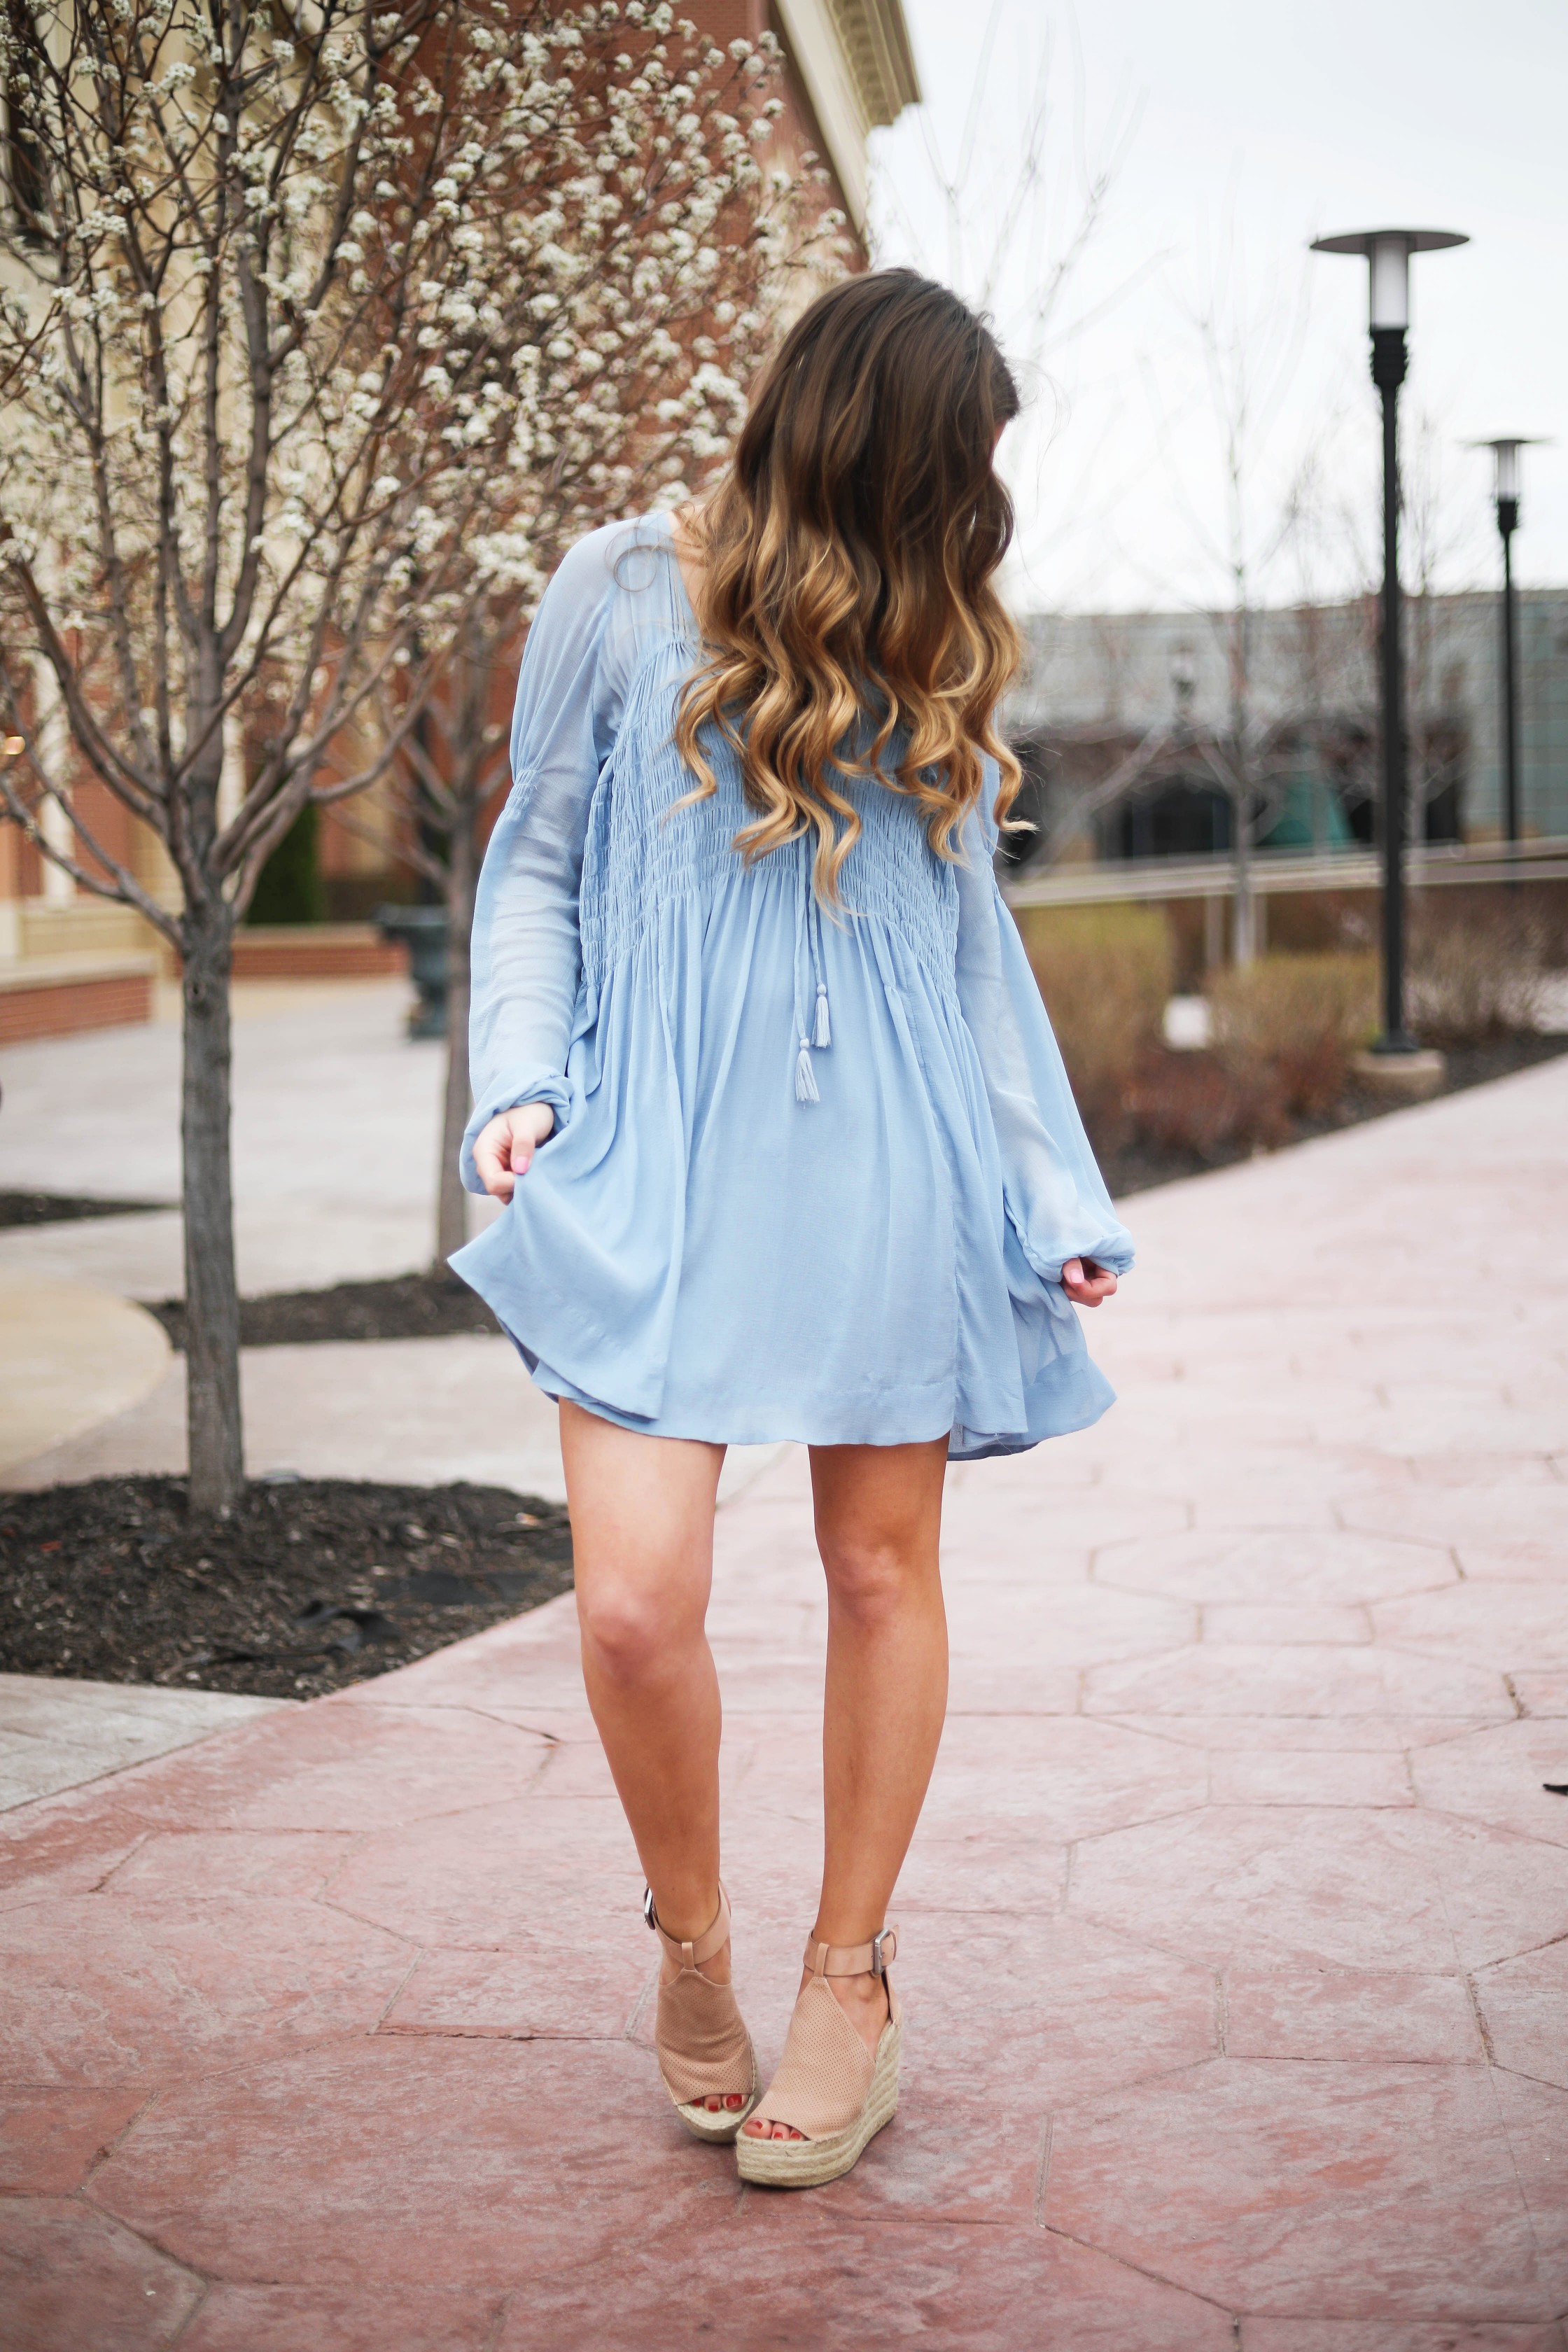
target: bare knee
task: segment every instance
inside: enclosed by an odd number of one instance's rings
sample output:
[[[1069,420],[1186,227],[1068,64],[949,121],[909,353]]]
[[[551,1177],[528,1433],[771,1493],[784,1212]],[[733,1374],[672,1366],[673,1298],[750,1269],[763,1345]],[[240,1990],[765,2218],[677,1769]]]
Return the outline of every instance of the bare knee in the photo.
[[[892,1540],[873,1538],[818,1538],[833,1609],[837,1614],[869,1633],[887,1625],[902,1614],[923,1584],[921,1574],[908,1548]]]
[[[658,1681],[681,1654],[696,1629],[687,1622],[689,1613],[659,1591],[602,1579],[578,1594],[578,1615],[584,1645],[599,1672],[613,1683],[628,1687]]]

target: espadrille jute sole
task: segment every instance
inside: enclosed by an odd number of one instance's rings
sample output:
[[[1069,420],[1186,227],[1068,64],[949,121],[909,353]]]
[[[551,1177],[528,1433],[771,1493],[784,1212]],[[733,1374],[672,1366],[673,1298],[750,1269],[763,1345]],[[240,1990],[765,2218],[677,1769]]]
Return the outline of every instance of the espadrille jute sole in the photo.
[[[871,2138],[890,2120],[897,2110],[901,2021],[889,2021],[879,2041],[871,2085],[860,2115],[840,2132],[798,2142],[742,2136],[736,2138],[738,2169],[742,2179],[759,2185],[796,2188],[822,2185],[851,2170]]]
[[[752,2085],[742,2109],[710,2111],[700,2104],[684,2104],[672,2100],[680,2122],[692,2137],[707,2144],[724,2145],[733,2141],[746,2120],[756,2109],[763,2095],[753,2051],[752,2060]]]

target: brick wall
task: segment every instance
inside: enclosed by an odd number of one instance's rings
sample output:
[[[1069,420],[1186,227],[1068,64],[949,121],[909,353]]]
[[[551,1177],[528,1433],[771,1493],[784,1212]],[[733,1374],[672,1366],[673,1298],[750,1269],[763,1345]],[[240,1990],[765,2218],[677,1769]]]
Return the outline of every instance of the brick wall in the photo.
[[[146,970],[80,978],[36,981],[0,989],[0,1046],[110,1026],[143,1024],[151,1018],[153,1004],[153,975],[150,963]]]

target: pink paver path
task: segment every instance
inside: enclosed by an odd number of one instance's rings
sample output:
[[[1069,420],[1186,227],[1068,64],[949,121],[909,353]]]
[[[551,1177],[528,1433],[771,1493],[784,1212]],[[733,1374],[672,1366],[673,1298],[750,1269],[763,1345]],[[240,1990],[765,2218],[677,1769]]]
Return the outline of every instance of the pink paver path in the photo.
[[[1124,1402],[1097,1432],[952,1480],[946,1557],[954,1645],[953,1715],[899,1902],[910,2032],[903,2111],[848,2180],[802,2197],[739,2190],[729,2158],[684,2141],[662,2097],[647,2041],[653,1967],[635,1860],[579,1696],[569,1601],[388,1678],[11,1816],[4,1832],[5,2245],[0,2336],[12,2352],[581,2352],[618,2346],[1053,2347],[1068,2352],[1564,2352],[1568,2284],[1568,1802],[1541,1787],[1568,1775],[1567,1063],[1532,1075],[1134,1203],[1145,1265],[1096,1334]],[[822,1612],[798,1464],[790,1459],[722,1513],[715,1627],[728,1706],[728,1874],[740,1925],[739,1976],[766,2054],[778,2047],[813,1900]]]

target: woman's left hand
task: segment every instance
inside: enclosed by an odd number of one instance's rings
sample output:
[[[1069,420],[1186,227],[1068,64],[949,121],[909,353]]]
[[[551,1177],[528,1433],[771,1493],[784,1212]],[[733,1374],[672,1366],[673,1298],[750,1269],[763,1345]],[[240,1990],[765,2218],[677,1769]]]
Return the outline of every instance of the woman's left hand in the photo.
[[[1114,1273],[1100,1266],[1094,1260],[1074,1257],[1063,1263],[1062,1285],[1069,1299],[1079,1307],[1096,1307],[1118,1290],[1118,1278]]]

